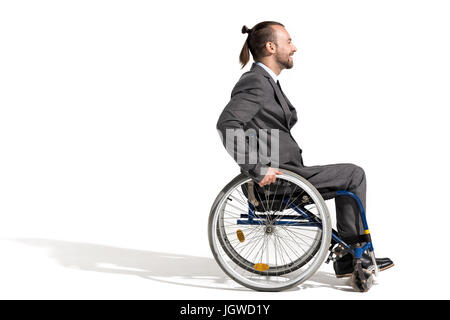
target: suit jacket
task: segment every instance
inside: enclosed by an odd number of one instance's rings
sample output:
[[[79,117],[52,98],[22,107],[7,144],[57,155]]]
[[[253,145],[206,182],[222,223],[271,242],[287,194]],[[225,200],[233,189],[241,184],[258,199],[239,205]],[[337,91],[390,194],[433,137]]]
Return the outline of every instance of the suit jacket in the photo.
[[[217,128],[221,135],[224,145],[226,146],[225,138],[227,129],[242,129],[245,131],[249,129],[254,129],[256,133],[260,133],[258,129],[268,129],[268,139],[263,141],[258,137],[258,149],[271,150],[270,142],[271,140],[270,129],[278,129],[279,139],[279,163],[275,164],[265,161],[258,157],[257,163],[249,163],[249,143],[246,139],[245,148],[245,163],[238,163],[241,168],[241,171],[253,178],[255,181],[260,182],[265,175],[265,171],[268,167],[277,165],[281,168],[303,167],[302,155],[302,151],[292,136],[290,130],[297,121],[297,113],[295,109],[267,71],[259,65],[253,63],[251,69],[243,74],[232,90],[231,99],[224,109],[219,118],[217,124]],[[238,151],[235,149],[232,155],[236,161]],[[266,143],[263,147],[262,143]]]

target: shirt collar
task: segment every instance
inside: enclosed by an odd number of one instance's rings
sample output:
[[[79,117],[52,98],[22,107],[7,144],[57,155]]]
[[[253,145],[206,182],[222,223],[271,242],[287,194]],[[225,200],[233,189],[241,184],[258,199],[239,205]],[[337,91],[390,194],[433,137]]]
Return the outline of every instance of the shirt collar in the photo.
[[[258,61],[258,62],[255,63],[260,66],[266,70],[271,76],[275,82],[276,84],[278,80],[277,77],[277,75],[268,67],[262,63]]]

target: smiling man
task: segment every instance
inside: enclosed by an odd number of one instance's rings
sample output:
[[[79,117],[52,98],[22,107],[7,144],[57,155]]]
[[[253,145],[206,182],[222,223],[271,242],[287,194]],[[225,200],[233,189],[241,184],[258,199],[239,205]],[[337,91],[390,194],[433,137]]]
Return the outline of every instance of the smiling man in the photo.
[[[297,112],[282,90],[278,77],[283,69],[290,69],[294,66],[293,56],[297,50],[286,28],[280,23],[272,21],[264,21],[249,29],[245,25],[241,32],[248,35],[240,54],[242,68],[248,63],[251,54],[255,61],[248,72],[244,73],[232,90],[231,99],[220,116],[217,125],[225,146],[229,149],[225,138],[231,130],[242,130],[256,132],[263,130],[268,132],[266,139],[257,138],[258,150],[272,150],[273,140],[271,136],[276,133],[277,160],[273,161],[274,157],[269,157],[269,161],[261,156],[255,158],[250,154],[251,136],[245,141],[243,150],[232,149],[231,155],[236,159],[244,159],[244,161],[238,161],[241,171],[248,175],[262,187],[276,181],[276,176],[283,173],[277,169],[282,168],[296,173],[307,179],[321,192],[345,190],[355,193],[366,208],[366,178],[364,170],[359,166],[349,163],[314,166],[305,166],[302,157],[302,150],[292,136],[290,130],[297,121]],[[365,234],[358,207],[352,198],[339,196],[335,198],[337,227],[339,235],[348,245],[355,245],[365,241]],[[353,271],[353,258],[348,253],[334,263],[335,272],[338,277],[350,276]],[[388,257],[376,260],[380,270],[384,270],[394,265]],[[373,268],[370,257],[364,254],[362,261],[364,269]]]

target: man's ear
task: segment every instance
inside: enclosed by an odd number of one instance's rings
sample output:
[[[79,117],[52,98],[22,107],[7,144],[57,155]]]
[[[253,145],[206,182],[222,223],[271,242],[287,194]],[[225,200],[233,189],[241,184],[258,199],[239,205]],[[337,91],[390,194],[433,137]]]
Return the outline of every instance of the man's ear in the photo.
[[[275,53],[276,47],[274,43],[269,41],[270,42],[266,42],[266,50],[269,51],[267,52],[271,54]]]

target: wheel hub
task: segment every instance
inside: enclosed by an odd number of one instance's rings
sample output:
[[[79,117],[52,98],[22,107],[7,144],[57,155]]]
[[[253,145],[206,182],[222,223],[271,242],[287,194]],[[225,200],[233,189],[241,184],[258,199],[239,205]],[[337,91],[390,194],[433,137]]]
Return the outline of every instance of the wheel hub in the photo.
[[[267,225],[265,228],[265,233],[268,234],[272,234],[274,231],[274,226],[272,225]]]

